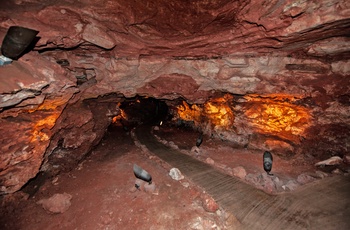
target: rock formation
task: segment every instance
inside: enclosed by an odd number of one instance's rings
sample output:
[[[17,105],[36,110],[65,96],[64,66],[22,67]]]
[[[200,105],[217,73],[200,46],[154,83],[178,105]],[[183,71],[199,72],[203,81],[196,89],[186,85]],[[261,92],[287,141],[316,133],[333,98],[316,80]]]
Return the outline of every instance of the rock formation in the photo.
[[[57,1],[14,0],[1,3],[0,16],[0,41],[10,26],[18,25],[38,30],[40,38],[31,51],[12,64],[0,67],[0,193],[11,193],[17,191],[40,171],[48,171],[54,174],[73,167],[100,141],[113,116],[121,114],[117,102],[139,95],[165,100],[172,106],[171,100],[182,99],[188,104],[197,106],[199,111],[209,115],[232,113],[230,126],[213,125],[209,130],[219,137],[253,148],[276,149],[286,155],[303,154],[327,158],[334,155],[342,156],[350,152],[350,91],[349,87],[350,61],[350,3],[344,0],[300,1],[283,0],[195,1],[157,1],[63,0]],[[228,98],[223,110],[218,104],[226,93]]]

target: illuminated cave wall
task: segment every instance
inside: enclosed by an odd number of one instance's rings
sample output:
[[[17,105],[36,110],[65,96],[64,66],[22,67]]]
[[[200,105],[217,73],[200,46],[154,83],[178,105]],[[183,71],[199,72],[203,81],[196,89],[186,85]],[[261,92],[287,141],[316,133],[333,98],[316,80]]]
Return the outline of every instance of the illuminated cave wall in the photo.
[[[285,151],[289,151],[293,150],[293,146],[299,145],[301,139],[307,137],[306,130],[313,125],[312,112],[306,105],[300,105],[300,99],[289,95],[266,95],[262,96],[256,95],[234,96],[227,94],[221,97],[216,96],[210,99],[203,104],[189,104],[185,101],[181,101],[173,110],[174,116],[173,120],[180,125],[184,123],[209,135],[233,142],[247,147],[271,150],[276,149],[282,152],[276,152],[276,154],[284,155]],[[257,142],[256,139],[263,139],[264,141]]]

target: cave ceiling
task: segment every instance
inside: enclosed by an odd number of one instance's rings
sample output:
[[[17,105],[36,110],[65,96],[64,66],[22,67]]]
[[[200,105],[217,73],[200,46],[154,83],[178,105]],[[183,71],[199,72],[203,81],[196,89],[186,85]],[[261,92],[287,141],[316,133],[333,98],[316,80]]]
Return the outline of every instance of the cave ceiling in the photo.
[[[2,20],[1,25],[3,29],[13,25],[20,25],[39,30],[41,38],[36,46],[37,50],[56,48],[65,49],[94,46],[110,51],[109,54],[118,57],[137,57],[141,55],[152,56],[167,56],[214,57],[239,53],[246,54],[260,52],[270,53],[282,50],[293,52],[300,50],[307,50],[311,43],[329,38],[348,35],[349,19],[348,20],[349,9],[347,1],[334,0],[330,1],[287,1],[283,0],[255,1],[240,0],[236,1],[221,0],[211,1],[202,0],[198,1],[186,1],[182,0],[168,1],[159,0],[153,1],[109,1],[105,0],[93,1],[73,1],[67,0],[42,2],[33,0],[21,1],[7,1],[2,8]]]

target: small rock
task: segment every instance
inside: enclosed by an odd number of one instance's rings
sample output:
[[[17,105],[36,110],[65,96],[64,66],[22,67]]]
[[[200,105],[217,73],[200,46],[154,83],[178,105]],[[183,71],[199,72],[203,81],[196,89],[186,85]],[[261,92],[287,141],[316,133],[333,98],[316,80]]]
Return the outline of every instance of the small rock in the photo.
[[[207,163],[211,165],[214,165],[215,161],[213,159],[209,158],[207,158],[206,160],[206,164]]]
[[[199,154],[200,153],[200,149],[196,146],[194,146],[191,148],[191,152],[194,153]]]
[[[283,189],[289,191],[287,190],[292,191],[299,187],[299,185],[295,180],[291,180],[287,182],[287,184],[282,186]]]
[[[170,177],[173,179],[178,181],[184,179],[184,177],[180,171],[180,170],[176,168],[172,168],[169,173]]]
[[[72,199],[72,195],[65,193],[61,194],[56,194],[51,197],[47,199],[43,199],[37,202],[37,204],[41,204],[43,208],[47,211],[51,213],[63,213],[68,210],[71,205],[71,204],[70,200]]]
[[[154,126],[153,130],[154,129],[156,131],[160,130],[159,129],[159,127],[158,126]]]
[[[260,179],[261,177],[261,183],[265,191],[269,192],[270,193],[274,192],[276,190],[276,186],[273,180],[273,177],[268,175],[267,173],[262,173]]]
[[[263,187],[260,182],[259,178],[259,174],[257,175],[258,174],[253,174],[249,173],[245,178],[246,181],[250,183],[254,186],[259,189],[263,189]]]
[[[227,174],[231,176],[234,176],[233,171],[233,169],[227,166],[226,167],[225,169],[224,169]]]
[[[137,189],[141,190],[142,191],[144,187],[144,186],[146,183],[146,182],[142,180],[137,178],[135,181],[134,187]]]
[[[303,185],[314,181],[317,179],[305,173],[303,173],[299,175],[297,179],[297,182]]]
[[[202,223],[203,223],[203,228],[206,229],[211,229],[216,230],[216,229],[220,230],[219,229],[216,223],[212,220],[208,219],[204,219]]]
[[[218,204],[216,202],[212,197],[205,193],[204,192],[201,196],[202,200],[202,205],[204,209],[208,212],[212,212],[212,213],[216,212],[219,208]]]
[[[144,186],[144,191],[150,193],[154,193],[156,189],[156,186],[154,182],[150,184],[146,183]]]
[[[276,176],[273,177],[273,182],[275,183],[276,187],[282,187],[283,183],[283,181],[281,180]]]
[[[202,221],[203,221],[201,217],[198,217],[194,219],[190,225],[190,228],[193,230],[204,230],[202,223]]]
[[[226,166],[224,169],[225,173],[231,176],[235,176],[233,174],[233,171],[231,167]]]
[[[169,145],[168,142],[169,141],[163,140],[159,140],[162,144],[167,145]]]
[[[56,177],[50,182],[54,185],[58,185],[58,183],[59,185],[58,180],[60,178]]]
[[[187,182],[182,182],[181,184],[186,188],[187,188],[191,185]]]
[[[241,166],[237,166],[239,167],[236,167],[232,169],[233,175],[240,178],[240,179],[244,179],[245,178],[247,174],[245,169]]]
[[[315,173],[317,174],[315,175],[322,179],[329,176],[328,175],[328,174],[324,172],[317,170]]]
[[[175,149],[179,149],[179,148],[173,141],[169,141],[168,144],[171,148]]]
[[[335,169],[330,173],[335,174],[343,174],[341,170],[337,168]]]
[[[343,160],[338,156],[334,156],[326,160],[322,161],[319,162],[314,165],[316,166],[320,166],[333,165],[337,165],[341,164]]]
[[[350,164],[350,155],[344,155],[344,157],[343,158],[345,163]]]

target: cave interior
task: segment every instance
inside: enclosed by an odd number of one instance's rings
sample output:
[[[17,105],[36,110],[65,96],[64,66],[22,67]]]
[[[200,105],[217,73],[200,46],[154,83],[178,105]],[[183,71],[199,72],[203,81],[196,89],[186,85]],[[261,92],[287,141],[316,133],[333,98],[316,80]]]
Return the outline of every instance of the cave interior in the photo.
[[[142,144],[137,144],[136,130],[142,126],[152,127],[152,134],[170,148],[177,149],[223,172],[270,194],[288,192],[317,180],[339,176],[348,178],[350,167],[350,6],[347,0],[300,1],[264,0],[167,1],[85,0],[76,1],[68,0],[50,1],[26,0],[11,0],[0,4],[0,40],[2,44],[2,54],[14,60],[3,59],[0,71],[0,197],[8,219],[16,213],[11,206],[30,210],[38,199],[65,189],[51,189],[59,177],[69,177],[86,162],[96,161],[92,169],[99,170],[98,162],[122,162],[129,151],[132,156],[129,161],[142,162],[139,158],[146,157],[148,164],[153,161],[167,169],[166,163],[145,153],[133,156],[135,152],[148,152]],[[7,32],[12,25],[35,30],[33,37],[20,52],[20,56],[9,56],[16,46],[22,46],[21,34]],[[262,155],[267,150],[275,156],[272,171],[281,183],[265,178]],[[115,212],[102,218],[103,224],[91,229],[105,229],[100,226],[117,226],[110,216],[119,217]],[[84,220],[67,223],[64,229],[84,225]],[[29,223],[31,227],[45,226],[43,218]],[[5,230],[15,226],[5,220],[0,220]],[[237,166],[245,168],[243,175],[237,171]],[[200,145],[195,146],[199,136],[203,139]],[[124,226],[133,227],[131,223],[123,222]],[[229,226],[226,218],[222,226]],[[59,225],[50,225],[54,230]],[[123,177],[129,176],[125,170]],[[6,50],[7,45],[14,46]]]

